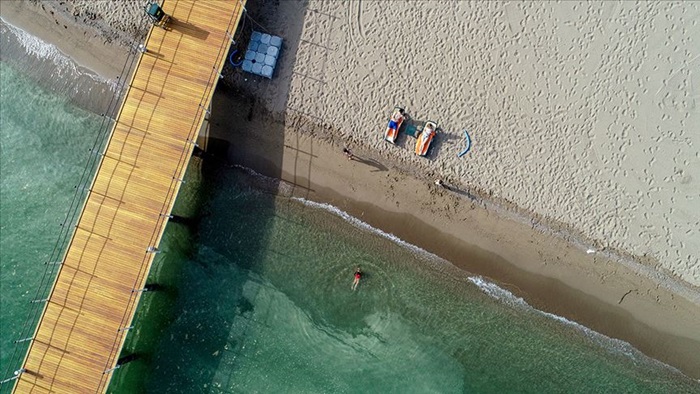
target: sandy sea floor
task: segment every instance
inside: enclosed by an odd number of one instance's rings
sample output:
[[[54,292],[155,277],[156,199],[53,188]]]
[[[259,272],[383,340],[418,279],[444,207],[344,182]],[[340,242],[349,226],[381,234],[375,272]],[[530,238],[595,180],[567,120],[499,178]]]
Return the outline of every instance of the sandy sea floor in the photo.
[[[624,339],[647,354],[678,367],[695,378],[700,368],[700,268],[698,264],[700,216],[696,210],[700,188],[694,174],[700,173],[699,135],[691,131],[698,118],[697,89],[692,70],[698,67],[700,27],[696,22],[700,9],[697,3],[588,3],[344,2],[249,2],[252,23],[286,39],[275,77],[269,82],[230,69],[214,100],[211,125],[201,143],[234,162],[293,183],[301,196],[333,204],[379,228],[437,254],[464,269],[492,278],[541,309],[556,313],[614,337]],[[133,20],[140,11],[141,2],[126,1],[106,12],[96,3],[78,0],[65,2],[14,2],[2,7],[3,18],[53,43],[84,65],[109,78],[119,74]],[[401,134],[396,147],[381,140],[383,130],[393,105],[404,105],[415,124],[435,119],[441,128],[426,159],[412,154],[412,138]],[[467,129],[474,143],[468,155],[457,159]],[[339,151],[350,145],[358,159],[348,162]],[[446,181],[447,189],[432,185],[437,178]]]

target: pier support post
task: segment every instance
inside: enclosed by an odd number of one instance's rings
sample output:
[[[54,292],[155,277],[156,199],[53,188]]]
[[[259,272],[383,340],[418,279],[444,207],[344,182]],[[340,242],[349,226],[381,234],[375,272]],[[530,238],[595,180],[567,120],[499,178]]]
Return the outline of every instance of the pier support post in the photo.
[[[227,30],[226,32],[226,36],[228,37],[232,44],[232,45],[236,45],[236,40],[235,42],[234,37],[232,33]]]
[[[191,226],[196,225],[198,219],[197,217],[193,217],[193,218],[175,215],[171,215],[170,222],[187,226]]]
[[[14,371],[13,376],[4,380],[0,381],[0,385],[10,382],[17,379],[21,376],[21,374],[27,371],[26,368],[21,368],[21,369]]]
[[[112,372],[121,367],[121,365],[118,365],[114,367],[106,370],[104,372],[103,370],[103,374],[107,374]]]
[[[146,293],[144,292],[158,291],[162,289],[162,286],[154,283],[155,284],[147,284],[143,287],[145,288],[137,289],[132,289],[132,293],[141,292]]]
[[[211,110],[210,112],[209,108],[204,106],[200,103],[199,105],[201,109],[202,108],[207,115],[211,115]]]

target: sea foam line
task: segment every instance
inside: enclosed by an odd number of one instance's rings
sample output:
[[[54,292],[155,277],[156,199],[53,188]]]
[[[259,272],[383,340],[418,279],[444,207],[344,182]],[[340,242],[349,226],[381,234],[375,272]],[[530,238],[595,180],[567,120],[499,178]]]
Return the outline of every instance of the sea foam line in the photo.
[[[58,73],[66,71],[75,75],[84,75],[100,83],[107,83],[114,89],[116,86],[116,82],[105,78],[92,72],[84,72],[73,59],[64,53],[55,45],[44,41],[40,38],[29,33],[20,28],[9,23],[4,19],[0,18],[0,30],[4,34],[11,33],[27,54],[41,60],[50,61],[56,66]]]
[[[536,313],[565,325],[574,328],[606,350],[623,354],[636,361],[643,360],[649,363],[672,370],[682,374],[677,368],[647,356],[627,342],[619,339],[609,337],[564,317],[537,309],[528,304],[524,299],[515,295],[511,292],[479,276],[469,276],[468,280],[486,294],[502,303],[527,312]],[[377,234],[413,251],[447,263],[444,259],[417,246],[403,240],[393,234],[382,231],[330,204],[311,201],[300,197],[292,197],[292,199],[311,207],[325,210],[342,218],[354,226]]]
[[[292,199],[302,203],[303,204],[312,207],[325,210],[334,214],[342,218],[354,226],[379,235],[416,253],[418,253],[428,257],[442,261],[446,261],[438,256],[419,247],[403,240],[395,235],[374,227],[363,221],[332,205],[325,203],[320,203],[312,201],[299,197],[292,197]]]
[[[527,312],[533,312],[557,321],[566,326],[573,327],[602,348],[614,353],[620,353],[636,361],[641,361],[661,367],[669,369],[682,375],[680,370],[659,360],[649,357],[624,340],[610,337],[603,334],[562,316],[540,310],[531,306],[522,298],[515,295],[508,290],[501,287],[494,283],[487,280],[480,276],[468,277],[468,280],[475,285],[483,292],[489,296],[509,306],[523,310]]]

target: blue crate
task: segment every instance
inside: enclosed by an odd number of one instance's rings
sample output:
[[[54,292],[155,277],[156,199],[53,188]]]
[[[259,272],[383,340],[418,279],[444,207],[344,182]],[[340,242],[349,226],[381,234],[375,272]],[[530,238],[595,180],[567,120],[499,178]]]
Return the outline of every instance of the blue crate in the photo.
[[[273,75],[283,42],[282,38],[265,33],[254,31],[251,35],[250,41],[242,65],[242,69],[246,72],[265,77],[271,79]]]

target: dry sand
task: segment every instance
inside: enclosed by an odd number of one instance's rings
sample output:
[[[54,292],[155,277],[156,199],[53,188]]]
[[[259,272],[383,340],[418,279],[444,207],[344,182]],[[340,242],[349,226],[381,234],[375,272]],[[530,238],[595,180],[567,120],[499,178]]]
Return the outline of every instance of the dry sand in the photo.
[[[692,130],[698,86],[692,84],[692,64],[697,64],[700,51],[692,37],[699,37],[698,4],[573,3],[347,2],[272,2],[257,7],[257,23],[287,41],[273,81],[234,73],[239,97],[213,113],[227,113],[226,108],[244,108],[245,117],[213,126],[213,135],[233,142],[228,154],[231,160],[292,183],[303,194],[338,206],[382,229],[429,250],[473,272],[494,278],[541,308],[571,318],[604,333],[630,341],[644,351],[698,376],[700,332],[699,210],[700,188],[690,175],[700,173],[700,135]],[[381,139],[392,106],[403,105],[416,122],[437,120],[442,129],[427,160],[412,154],[413,139],[400,135],[397,147]],[[365,160],[348,167],[339,150],[349,143]],[[471,152],[460,159],[455,156],[464,147],[463,129],[468,129],[474,142]],[[431,190],[434,179],[443,179],[454,191]],[[427,224],[437,234],[430,242],[418,236]],[[677,335],[676,340],[662,340],[662,333]],[[257,115],[266,121],[248,122]]]
[[[231,160],[295,184],[296,193],[318,201],[330,202],[369,223],[437,254],[474,273],[490,277],[539,308],[570,318],[605,334],[628,341],[641,350],[700,379],[700,323],[698,209],[699,135],[690,128],[697,122],[697,84],[692,83],[692,69],[698,67],[698,3],[596,3],[336,2],[262,2],[247,5],[259,24],[286,40],[274,80],[270,81],[228,70],[232,79],[216,94],[209,137],[212,149],[224,147]],[[21,3],[13,21],[3,1],[2,17],[42,36],[35,17],[26,17],[27,10],[69,21],[59,37],[45,36],[83,64],[110,76],[110,61],[94,54],[103,36],[108,46],[120,43],[118,29],[140,11],[140,2],[125,2],[127,10],[100,13],[100,7],[89,9],[96,17],[85,21],[71,14],[86,1],[52,2],[58,16],[31,4]],[[396,104],[406,106],[414,121],[436,120],[442,128],[427,159],[412,155],[411,138],[401,135],[396,147],[380,139],[390,110]],[[468,129],[474,142],[472,151],[461,159],[455,158],[463,143],[462,129]],[[339,150],[348,143],[361,159],[348,163]],[[433,180],[444,179],[450,189],[435,188]],[[432,229],[435,236],[427,240],[416,235]],[[120,53],[117,45],[105,53]]]
[[[333,127],[335,133],[406,167],[441,177],[559,231],[570,233],[590,248],[617,254],[669,273],[696,286],[700,285],[700,144],[697,70],[700,66],[700,2],[671,3],[595,2],[391,2],[382,1],[342,2],[310,1],[303,15],[303,29],[287,14],[303,7],[296,3],[280,3],[279,17],[264,24],[274,33],[287,38],[285,59],[275,81],[259,83],[265,90],[260,95],[272,112],[294,111]],[[405,106],[416,121],[436,120],[442,129],[427,160],[412,155],[410,138],[400,137],[398,147],[385,143],[380,137],[393,105]],[[463,129],[468,129],[474,142],[471,152],[460,159],[455,156],[464,145]],[[288,83],[288,96],[277,87]]]

